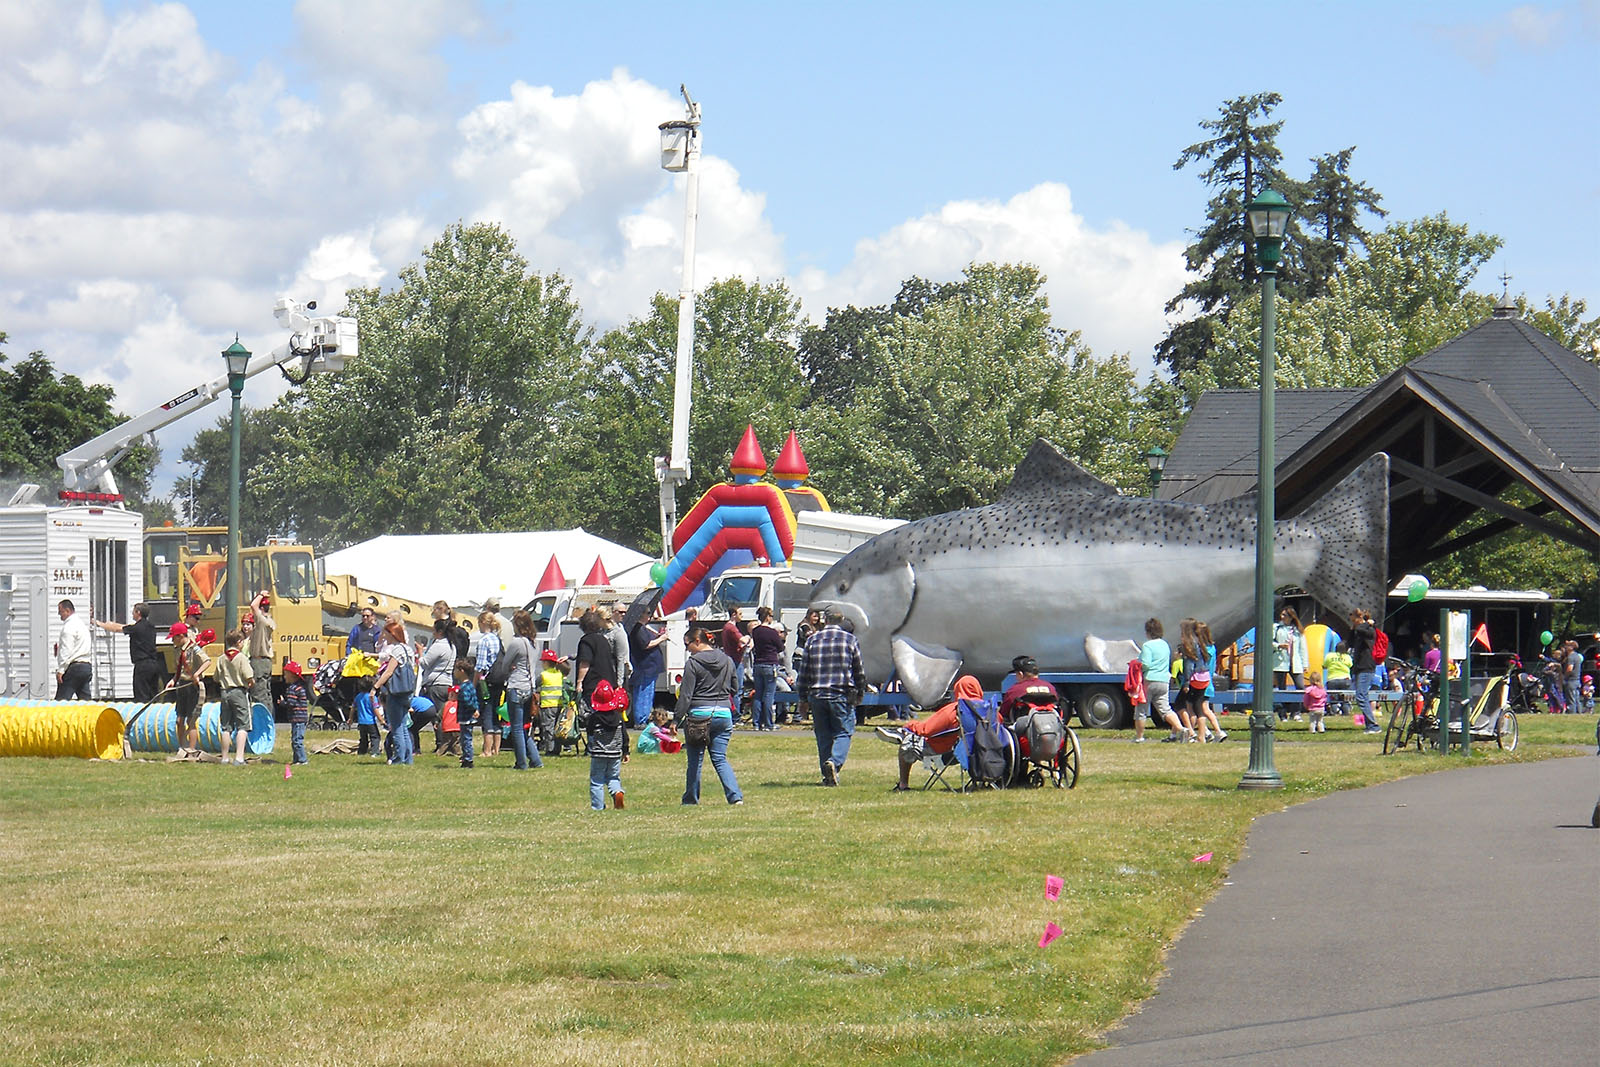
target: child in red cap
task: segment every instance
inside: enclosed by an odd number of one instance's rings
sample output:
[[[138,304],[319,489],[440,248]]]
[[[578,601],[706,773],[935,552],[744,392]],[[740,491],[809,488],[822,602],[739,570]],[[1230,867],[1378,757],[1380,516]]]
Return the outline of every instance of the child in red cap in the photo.
[[[305,746],[305,733],[308,721],[310,686],[304,678],[301,666],[295,660],[289,660],[283,665],[284,691],[280,706],[288,715],[291,725],[293,763],[304,764],[308,762]]]

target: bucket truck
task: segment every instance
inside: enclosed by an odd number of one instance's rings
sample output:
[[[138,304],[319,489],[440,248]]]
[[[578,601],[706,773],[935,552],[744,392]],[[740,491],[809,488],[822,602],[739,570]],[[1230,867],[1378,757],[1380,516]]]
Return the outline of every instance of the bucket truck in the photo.
[[[39,485],[22,485],[0,511],[0,694],[38,698],[54,693],[52,648],[59,637],[58,600],[71,600],[82,617],[127,622],[134,602],[145,600],[164,629],[190,598],[201,600],[203,609],[215,598],[214,620],[200,622],[221,632],[220,573],[227,566],[224,552],[207,552],[198,542],[206,531],[159,528],[146,532],[141,514],[125,508],[112,469],[141,438],[206,405],[229,390],[227,374],[193,387],[56,458],[65,482],[57,505],[38,501]],[[243,575],[250,589],[269,589],[276,598],[279,658],[316,655],[322,635],[320,601],[309,547],[272,545],[243,551]],[[296,385],[315,373],[337,371],[358,352],[357,322],[349,318],[315,317],[316,304],[280,300],[274,309],[278,322],[292,332],[286,344],[249,360],[247,378],[276,367]],[[93,628],[93,690],[100,697],[126,696],[132,689],[125,636]],[[301,626],[295,614],[303,605],[310,620]]]

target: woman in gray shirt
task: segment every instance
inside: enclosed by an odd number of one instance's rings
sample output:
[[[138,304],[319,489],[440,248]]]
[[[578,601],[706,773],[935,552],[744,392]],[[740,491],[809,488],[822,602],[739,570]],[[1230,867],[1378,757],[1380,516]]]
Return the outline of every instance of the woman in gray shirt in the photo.
[[[532,616],[525,610],[518,610],[513,617],[513,636],[505,642],[502,659],[509,668],[506,685],[506,703],[516,770],[543,766],[538,746],[524,727],[529,721],[529,708],[534,686],[532,665],[535,659],[533,641],[535,630]]]

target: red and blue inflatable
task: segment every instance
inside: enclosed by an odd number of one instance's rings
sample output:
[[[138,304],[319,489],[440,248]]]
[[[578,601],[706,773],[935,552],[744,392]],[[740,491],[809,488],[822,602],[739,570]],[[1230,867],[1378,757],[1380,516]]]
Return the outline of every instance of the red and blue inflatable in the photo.
[[[712,486],[677,524],[672,539],[673,555],[663,579],[662,611],[669,613],[704,602],[711,579],[731,567],[756,564],[787,565],[794,551],[795,510],[829,509],[825,498],[816,490],[801,484],[809,472],[795,434],[791,432],[772,472],[778,483],[760,481],[768,466],[752,425],[748,426],[730,465],[735,479]]]

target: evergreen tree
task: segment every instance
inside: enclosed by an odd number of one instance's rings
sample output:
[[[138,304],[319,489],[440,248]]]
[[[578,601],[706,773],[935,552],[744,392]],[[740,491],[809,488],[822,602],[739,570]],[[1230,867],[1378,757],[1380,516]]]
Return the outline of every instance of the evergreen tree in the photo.
[[[1209,164],[1200,177],[1214,192],[1207,205],[1207,224],[1198,231],[1185,253],[1188,270],[1198,273],[1165,307],[1170,314],[1192,303],[1209,325],[1203,327],[1190,320],[1175,326],[1157,347],[1157,357],[1180,378],[1208,356],[1212,330],[1240,295],[1253,287],[1257,277],[1253,242],[1244,213],[1252,198],[1271,185],[1293,205],[1305,202],[1303,187],[1280,172],[1282,154],[1275,141],[1283,123],[1265,121],[1282,99],[1279,93],[1269,92],[1231,99],[1222,105],[1217,118],[1198,123],[1211,136],[1186,148],[1173,166],[1176,170],[1201,161]],[[1298,230],[1292,219],[1279,268],[1279,289],[1286,296],[1294,295],[1299,284]]]
[[[1366,184],[1354,181],[1347,171],[1355,148],[1351,147],[1313,159],[1313,174],[1305,186],[1305,200],[1300,211],[1311,229],[1301,248],[1305,277],[1302,295],[1309,298],[1322,295],[1356,245],[1365,246],[1368,235],[1359,222],[1363,210],[1381,218],[1388,214],[1379,205],[1382,196]]]

